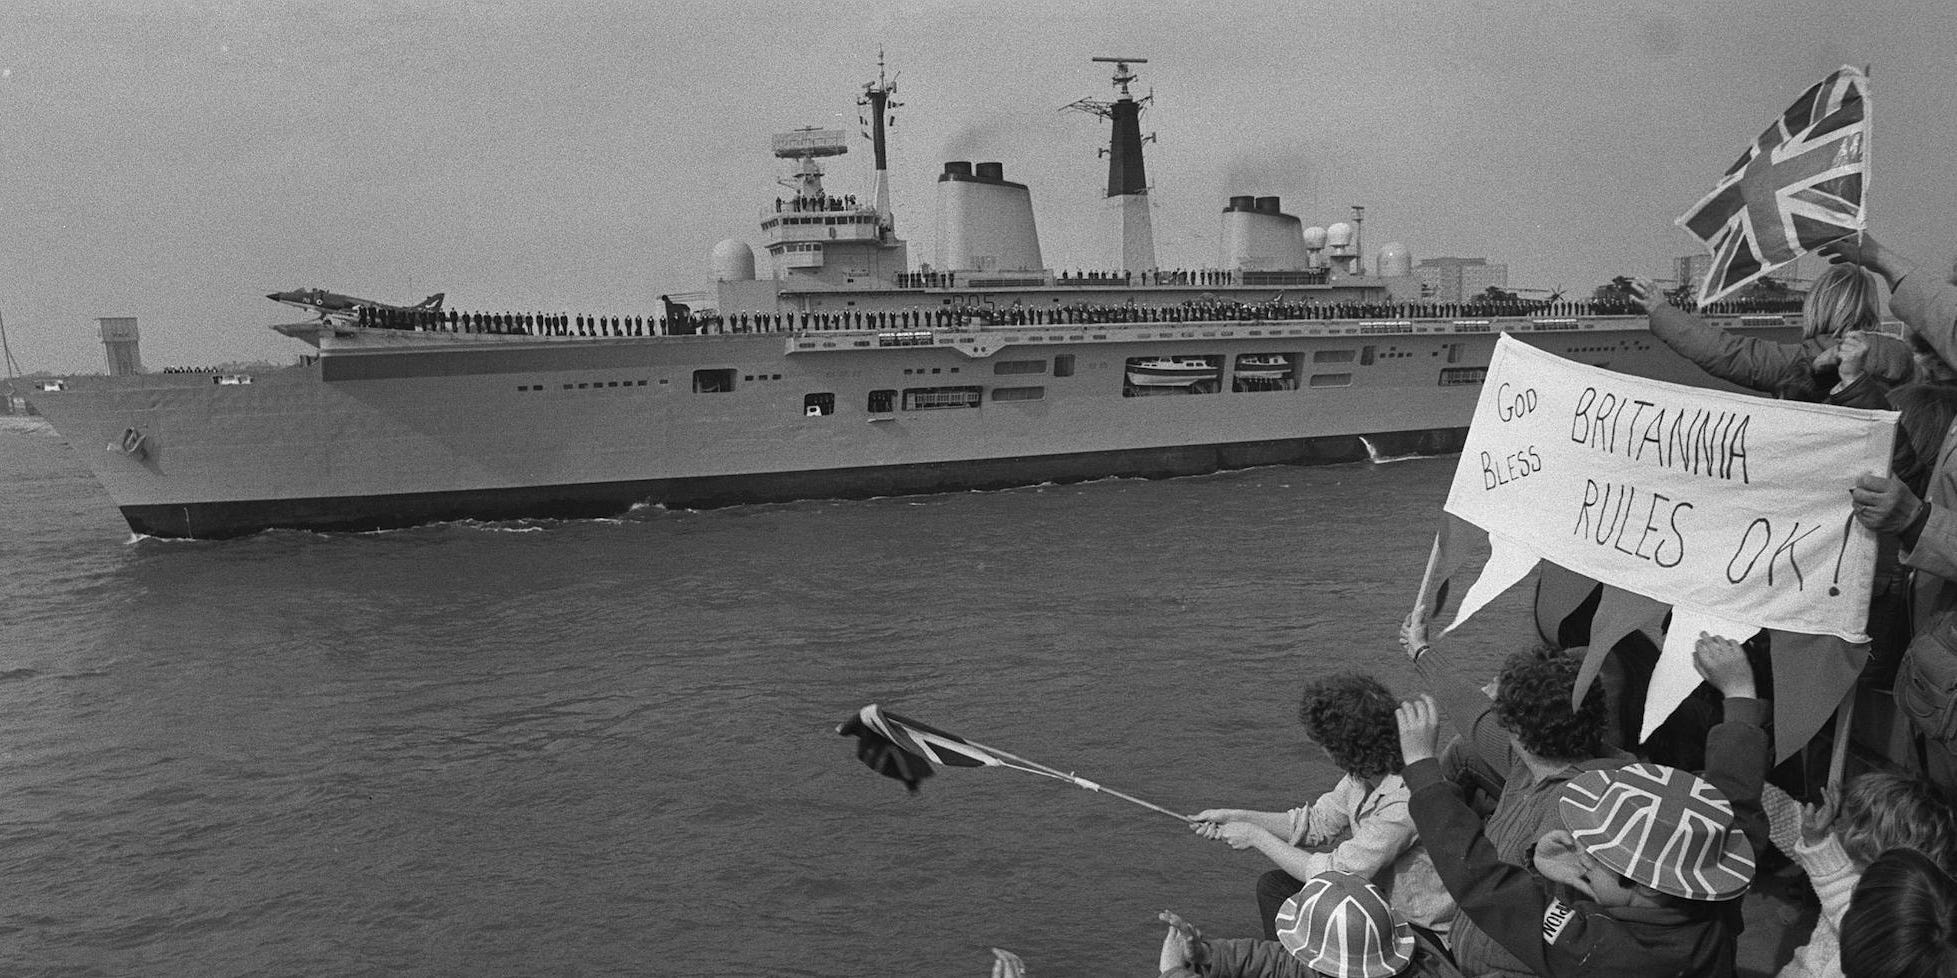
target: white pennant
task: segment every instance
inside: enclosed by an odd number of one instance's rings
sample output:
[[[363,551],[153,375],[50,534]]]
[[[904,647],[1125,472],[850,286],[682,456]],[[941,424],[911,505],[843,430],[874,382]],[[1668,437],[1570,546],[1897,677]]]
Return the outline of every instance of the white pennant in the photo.
[[[1450,632],[1534,570],[1540,558],[1534,550],[1491,534],[1489,538],[1491,553],[1480,574],[1463,599],[1456,616],[1443,632]]]
[[[1646,696],[1639,740],[1646,740],[1700,683],[1701,678],[1693,662],[1694,648],[1701,632],[1743,643],[1761,630],[1758,626],[1735,622],[1675,605],[1660,659],[1653,672]]]

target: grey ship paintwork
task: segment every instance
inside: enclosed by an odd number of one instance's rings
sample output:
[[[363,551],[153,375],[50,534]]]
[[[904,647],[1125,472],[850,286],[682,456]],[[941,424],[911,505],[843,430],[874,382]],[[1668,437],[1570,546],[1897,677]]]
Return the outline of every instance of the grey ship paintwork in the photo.
[[[612,515],[643,503],[691,507],[815,497],[855,497],[1125,476],[1168,476],[1263,464],[1351,461],[1368,454],[1457,450],[1480,386],[1465,380],[1487,364],[1498,331],[1572,359],[1660,379],[1704,383],[1704,376],[1651,337],[1641,317],[1478,321],[1075,324],[929,331],[929,346],[912,346],[921,330],[609,338],[493,336],[322,325],[316,361],[223,384],[207,373],[71,378],[32,401],[77,448],[137,532],[170,537],[225,537],[270,527],[373,528],[449,519]],[[1129,358],[1164,355],[1235,356],[1284,353],[1299,371],[1296,389],[1219,393],[1124,397],[1122,371]],[[869,393],[964,385],[986,390],[979,407],[870,413]],[[1780,317],[1746,317],[1723,324],[1777,339],[1793,335]],[[732,391],[695,392],[695,371],[736,371]],[[834,394],[834,413],[810,417],[805,395]],[[1041,388],[1039,400],[994,400],[1000,388]],[[1073,376],[1053,376],[1054,358],[1071,356]],[[995,374],[1002,362],[1024,371],[1037,360],[1041,373]]]

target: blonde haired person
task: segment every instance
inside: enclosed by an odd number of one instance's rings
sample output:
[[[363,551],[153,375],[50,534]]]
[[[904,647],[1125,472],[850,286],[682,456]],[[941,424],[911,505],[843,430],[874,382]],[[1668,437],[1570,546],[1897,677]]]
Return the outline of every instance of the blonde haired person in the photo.
[[[1886,771],[1870,771],[1849,781],[1838,798],[1829,788],[1821,805],[1802,807],[1777,787],[1768,784],[1762,798],[1774,846],[1793,859],[1807,874],[1820,902],[1820,912],[1808,942],[1797,949],[1776,978],[1819,978],[1840,974],[1840,930],[1858,881],[1877,858],[1891,849],[1912,849],[1943,865],[1950,865],[1957,854],[1957,820],[1929,784]]]
[[[1907,381],[1912,367],[1906,346],[1879,333],[1881,295],[1874,276],[1853,265],[1832,265],[1814,281],[1803,305],[1804,331],[1800,343],[1786,343],[1732,334],[1666,301],[1648,278],[1633,279],[1632,296],[1648,313],[1652,335],[1714,377],[1747,389],[1789,399],[1876,407],[1885,389]],[[1846,335],[1868,333],[1868,342],[1877,349],[1867,367],[1868,380],[1883,386],[1871,395],[1858,390],[1844,392],[1838,382],[1846,374],[1838,347]]]

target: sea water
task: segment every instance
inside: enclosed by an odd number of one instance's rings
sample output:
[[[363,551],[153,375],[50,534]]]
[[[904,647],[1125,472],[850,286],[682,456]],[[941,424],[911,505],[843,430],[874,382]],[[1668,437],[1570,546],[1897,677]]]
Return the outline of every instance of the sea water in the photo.
[[[1256,933],[1253,885],[1265,858],[1196,837],[1174,818],[1060,782],[1002,769],[945,769],[914,794],[862,766],[834,726],[869,702],[1184,813],[1217,806],[1281,809],[1306,802],[1336,777],[1295,720],[1300,686],[1336,669],[1370,670],[1402,694],[1416,689],[1394,637],[1416,588],[1455,460],[1445,458],[869,500],[635,513],[619,520],[459,523],[372,534],[272,532],[220,543],[134,538],[80,459],[101,446],[69,444],[38,420],[0,418],[0,974],[17,975],[989,975],[993,946],[1018,952],[1036,976],[1153,974],[1165,907],[1224,937]],[[1505,598],[1450,642],[1478,670],[1533,636],[1523,597]]]

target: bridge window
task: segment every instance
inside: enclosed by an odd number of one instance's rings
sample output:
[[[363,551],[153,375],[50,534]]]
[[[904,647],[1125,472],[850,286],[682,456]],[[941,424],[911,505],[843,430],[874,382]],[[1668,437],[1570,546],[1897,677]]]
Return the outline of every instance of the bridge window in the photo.
[[[896,395],[896,390],[873,390],[868,393],[867,411],[872,414],[893,412]]]

